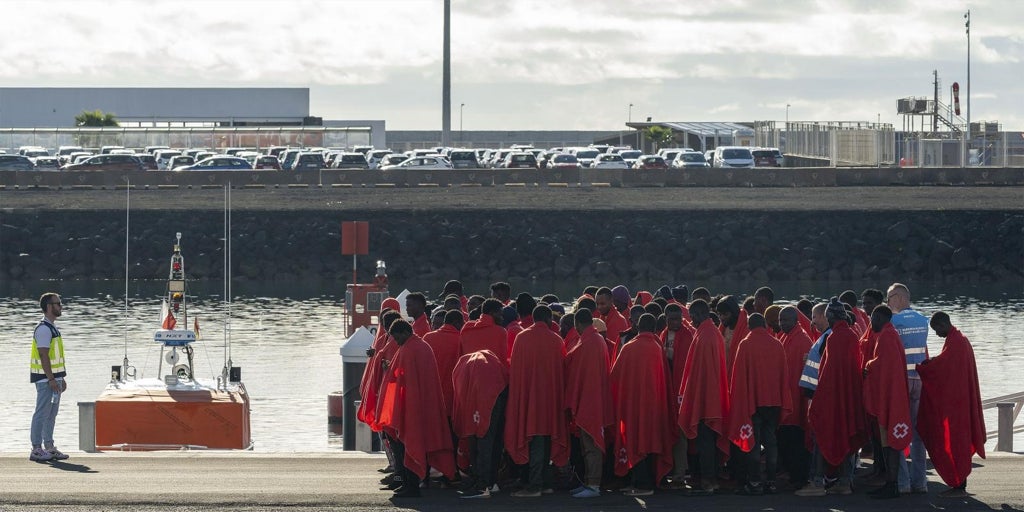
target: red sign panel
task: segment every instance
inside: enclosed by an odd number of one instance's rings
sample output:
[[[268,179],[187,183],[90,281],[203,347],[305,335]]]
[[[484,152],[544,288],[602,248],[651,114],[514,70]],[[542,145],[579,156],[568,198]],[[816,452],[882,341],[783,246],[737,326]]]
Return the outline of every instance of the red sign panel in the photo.
[[[368,222],[362,221],[352,221],[350,222],[342,222],[342,255],[368,255]]]

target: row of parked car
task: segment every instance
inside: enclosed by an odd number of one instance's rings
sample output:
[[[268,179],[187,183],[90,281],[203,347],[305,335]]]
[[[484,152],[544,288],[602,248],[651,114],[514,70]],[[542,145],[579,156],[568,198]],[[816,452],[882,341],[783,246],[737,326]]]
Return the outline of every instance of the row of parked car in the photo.
[[[60,146],[52,156],[45,147],[22,146],[15,155],[0,150],[0,170],[162,170],[181,171],[204,170],[271,170],[304,171],[324,169],[440,169],[515,168],[560,169],[678,169],[696,167],[733,167],[782,166],[783,157],[779,149],[723,146],[702,154],[689,148],[664,148],[653,154],[645,154],[632,148],[603,145],[541,149],[526,145],[515,145],[502,149],[472,149],[439,147],[411,150],[401,153],[365,146],[346,148],[301,148],[281,146],[266,148],[263,152],[248,148],[226,148],[215,150],[208,148],[172,148],[165,146],[151,146],[133,149],[116,146],[88,149],[76,146]]]

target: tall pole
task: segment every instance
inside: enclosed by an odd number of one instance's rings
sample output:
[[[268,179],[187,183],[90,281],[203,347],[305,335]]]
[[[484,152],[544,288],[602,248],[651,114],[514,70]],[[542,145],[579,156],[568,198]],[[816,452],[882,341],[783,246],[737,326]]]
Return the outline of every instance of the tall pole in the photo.
[[[966,119],[967,123],[966,136],[968,150],[972,139],[971,132],[971,118],[970,93],[971,89],[970,68],[970,9],[964,14],[967,42],[967,86]]]
[[[464,142],[463,131],[463,110],[465,106],[465,103],[461,103],[460,106],[459,130],[460,134],[460,142]]]
[[[788,142],[789,120],[789,110],[792,104],[786,103],[786,117],[785,126],[786,142],[783,146],[782,150],[788,150]]]
[[[635,104],[629,103],[628,108],[628,115],[627,122],[631,122],[631,112],[634,105]]]
[[[443,26],[443,63],[442,106],[442,122],[441,145],[447,147],[451,145],[451,100],[450,96],[451,88],[450,51],[450,8],[451,0],[444,0]]]

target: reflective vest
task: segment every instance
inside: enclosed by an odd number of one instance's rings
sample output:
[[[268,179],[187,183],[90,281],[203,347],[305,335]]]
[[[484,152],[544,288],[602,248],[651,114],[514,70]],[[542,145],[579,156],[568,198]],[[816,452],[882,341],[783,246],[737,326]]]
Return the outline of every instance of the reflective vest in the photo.
[[[50,343],[49,356],[51,371],[54,377],[62,377],[66,375],[63,343],[61,335],[58,329],[52,324],[44,320],[38,325],[44,325],[50,329],[52,338]],[[47,379],[43,366],[36,341],[33,330],[33,341],[31,349],[30,366],[31,381],[34,382]]]
[[[822,355],[821,350],[826,338],[831,332],[831,327],[824,332],[812,346],[808,353],[802,373],[801,378],[798,384],[800,387],[808,389],[812,391],[816,390],[818,384],[819,368]]]
[[[915,367],[928,358],[927,342],[929,327],[929,319],[920,313],[909,307],[893,315],[891,322],[898,333],[905,350],[908,378],[920,379]]]

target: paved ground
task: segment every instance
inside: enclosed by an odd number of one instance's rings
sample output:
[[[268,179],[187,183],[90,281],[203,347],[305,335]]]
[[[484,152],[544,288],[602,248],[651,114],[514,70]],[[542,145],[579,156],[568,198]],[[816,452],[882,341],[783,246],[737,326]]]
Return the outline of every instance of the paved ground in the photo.
[[[578,187],[566,188],[497,186],[493,187],[310,189],[238,189],[231,192],[234,210],[327,210],[331,211],[473,209],[586,210],[761,210],[773,211],[796,210],[853,210],[862,211],[895,210],[1024,210],[1024,187],[950,187],[944,186],[900,187],[742,188],[628,188]],[[0,190],[0,209],[35,210],[124,210],[125,192],[116,190]],[[224,197],[221,189],[187,189],[183,190],[137,190],[132,193],[132,210],[222,210]]]
[[[1021,485],[1024,459],[1021,455],[994,454],[987,460],[977,460],[969,488],[975,495],[968,499],[942,499],[935,495],[946,487],[930,472],[930,494],[901,497],[893,501],[877,502],[861,492],[846,497],[801,498],[790,495],[751,497],[722,495],[706,498],[686,498],[677,491],[663,491],[643,500],[610,494],[594,500],[574,500],[564,492],[533,499],[513,499],[503,492],[489,500],[459,500],[453,490],[425,489],[423,498],[392,501],[390,492],[378,490],[379,469],[384,463],[383,456],[347,453],[311,454],[226,454],[193,452],[156,454],[80,454],[63,463],[36,463],[27,461],[27,455],[0,455],[0,508],[3,512],[184,511],[279,511],[308,512],[332,510],[374,511],[401,508],[424,511],[473,510],[508,510],[521,511],[556,510],[560,512],[598,510],[777,510],[876,510],[883,507],[908,511],[963,510],[1024,510],[1024,489]]]

